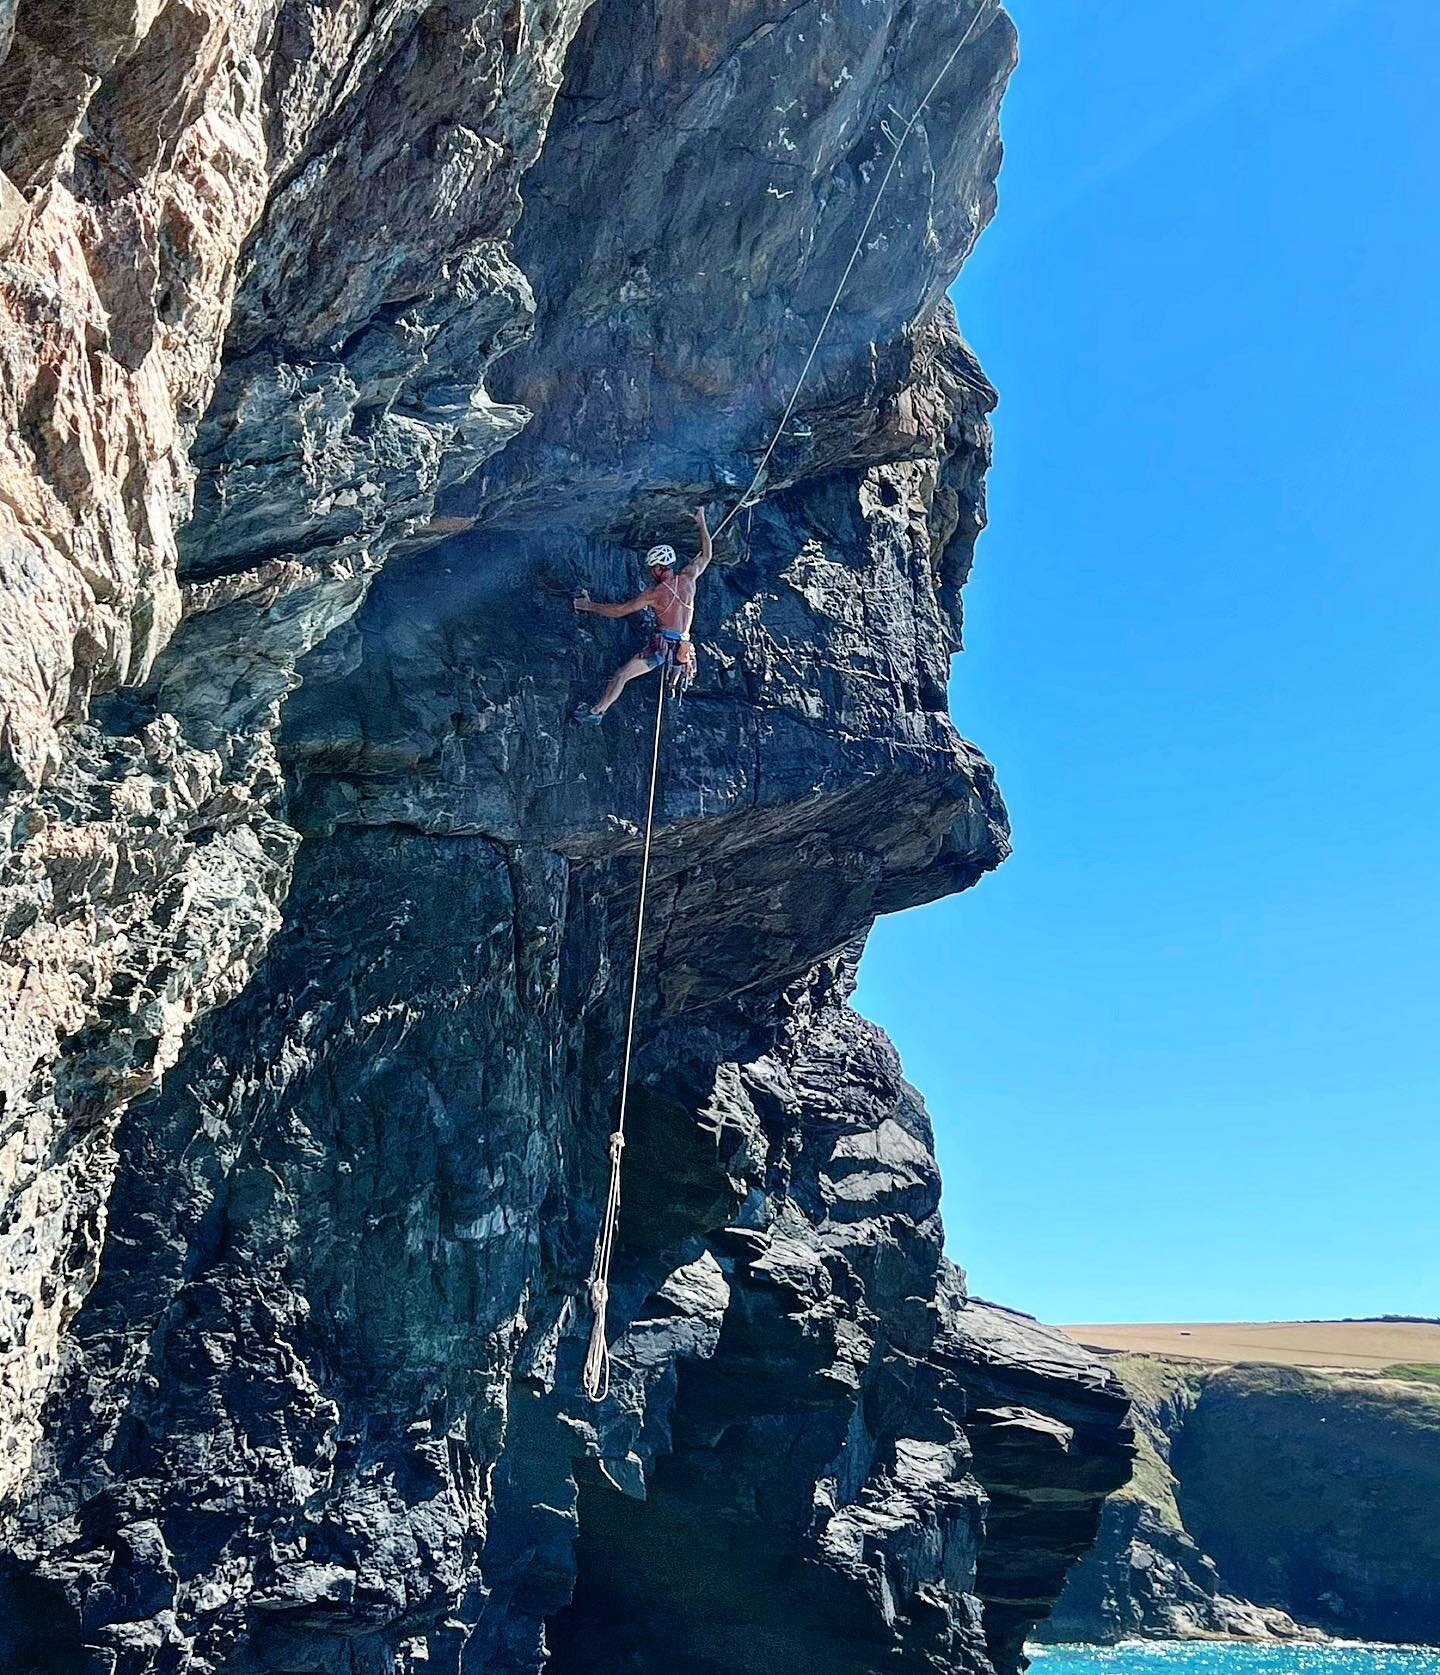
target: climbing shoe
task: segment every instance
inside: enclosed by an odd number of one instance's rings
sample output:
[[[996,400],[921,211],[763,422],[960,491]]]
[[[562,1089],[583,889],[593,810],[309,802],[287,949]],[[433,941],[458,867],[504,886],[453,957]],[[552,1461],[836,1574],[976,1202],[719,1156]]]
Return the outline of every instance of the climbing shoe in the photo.
[[[603,716],[593,710],[589,704],[583,702],[577,706],[572,715],[572,720],[581,725],[599,725],[603,720]]]

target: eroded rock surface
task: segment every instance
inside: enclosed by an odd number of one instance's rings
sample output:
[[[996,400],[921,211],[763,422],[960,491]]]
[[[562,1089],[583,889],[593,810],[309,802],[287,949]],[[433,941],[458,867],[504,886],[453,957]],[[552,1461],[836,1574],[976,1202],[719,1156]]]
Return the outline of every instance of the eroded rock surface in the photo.
[[[286,822],[273,734],[298,658],[357,607],[368,579],[397,541],[428,520],[443,470],[460,475],[515,432],[524,416],[484,396],[488,364],[523,334],[533,303],[505,245],[585,0],[334,6],[306,0],[62,5],[26,0],[0,77],[0,760],[3,834],[0,1170],[0,1495],[23,1473],[61,1331],[95,1273],[119,1114],[173,1063],[190,1022],[240,990],[278,924],[297,838]]]
[[[1095,1501],[1130,1476],[1133,1446],[1128,1424],[1128,1396],[1113,1375],[1061,1333],[1013,1311],[975,1301],[947,1310],[935,1351],[956,1371],[968,1395],[965,1427],[990,1503],[977,1576],[989,1651],[997,1670],[1019,1666],[1026,1637],[1047,1617],[1074,1564],[1095,1543]]]
[[[138,304],[145,377],[170,379],[165,537],[126,546],[107,592],[22,508],[15,549],[44,576],[51,676],[17,689],[11,920],[19,1052],[7,1101],[9,1506],[0,1576],[0,1651],[17,1670],[373,1675],[534,1670],[1010,1669],[1129,1462],[1124,1400],[1113,1380],[1024,1320],[971,1303],[942,1255],[930,1126],[884,1038],[845,1004],[859,947],[874,916],[969,886],[1007,853],[1006,818],[988,765],[949,720],[944,686],[982,506],[992,395],[942,295],[993,207],[998,101],[1015,49],[1004,13],[925,2],[406,5],[65,13],[76,46],[55,40],[39,3],[21,11],[9,80],[17,144],[49,160],[18,176],[25,247],[59,190],[99,215],[159,215],[217,101],[248,120],[254,204],[205,232],[225,248],[195,284],[207,325],[169,328],[164,242]],[[602,730],[565,720],[633,642],[630,627],[572,615],[571,592],[634,592],[634,547],[680,536],[691,503],[734,504],[798,374],[903,121],[968,28],[966,49],[908,147],[759,502],[731,524],[700,594],[700,679],[667,728],[612,1315],[615,1384],[599,1406],[578,1395],[588,1269],[615,1103],[653,694],[636,687]],[[94,172],[106,88],[139,56],[177,84],[150,171]],[[148,476],[86,465],[63,514],[85,537],[145,500]],[[144,650],[71,679],[77,635],[135,599],[158,623]],[[11,463],[55,491],[33,443]],[[91,359],[119,356],[95,309]]]

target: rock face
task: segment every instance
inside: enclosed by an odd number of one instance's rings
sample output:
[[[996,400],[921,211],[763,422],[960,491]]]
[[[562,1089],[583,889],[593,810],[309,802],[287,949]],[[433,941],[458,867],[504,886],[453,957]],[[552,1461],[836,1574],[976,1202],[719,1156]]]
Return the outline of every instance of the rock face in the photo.
[[[1074,1563],[1096,1540],[1096,1498],[1131,1475],[1133,1447],[1125,1395],[1111,1375],[1063,1334],[1007,1309],[974,1303],[948,1312],[936,1349],[956,1370],[967,1396],[965,1430],[973,1448],[974,1468],[989,1497],[985,1541],[976,1570],[990,1654],[998,1671],[1022,1667],[1024,1640],[1048,1615]]]
[[[63,32],[40,1],[21,9],[8,69],[17,296],[54,282],[55,337],[18,309],[9,344],[21,366],[16,505],[5,644],[38,634],[34,679],[12,683],[7,948],[15,972],[3,1137],[6,1465],[0,1666],[91,1675],[723,1670],[1010,1670],[1130,1460],[1118,1383],[1036,1324],[971,1302],[942,1252],[929,1122],[884,1039],[845,1003],[873,916],[967,887],[1007,853],[1005,816],[988,765],[949,722],[944,685],[983,500],[992,395],[942,296],[993,206],[997,105],[1015,45],[1003,13],[941,4],[474,3],[66,9]],[[637,686],[600,731],[564,719],[634,642],[627,627],[572,615],[569,594],[634,592],[633,546],[681,537],[683,509],[747,484],[859,232],[893,132],[968,28],[966,47],[908,147],[758,503],[733,523],[701,588],[699,681],[667,724],[611,1318],[616,1378],[603,1404],[579,1396],[585,1289],[616,1097],[653,695]],[[82,436],[84,424],[159,425],[143,471]],[[202,224],[207,267],[164,229],[178,195]],[[44,425],[71,426],[81,467],[53,470]]]
[[[341,6],[303,0],[170,0],[163,4],[25,0],[0,77],[0,762],[5,774],[0,930],[5,1006],[0,1022],[0,1437],[0,1495],[24,1473],[62,1330],[96,1271],[120,1113],[174,1062],[192,1019],[238,993],[277,926],[298,836],[285,818],[273,733],[298,657],[358,606],[367,579],[399,539],[428,518],[443,471],[467,469],[516,430],[522,415],[488,402],[481,381],[490,360],[519,338],[533,304],[505,246],[585,0]]]
[[[1135,1402],[1141,1452],[1132,1482],[1107,1503],[1095,1548],[1076,1568],[1044,1633],[1047,1638],[1111,1640],[1138,1634],[1170,1638],[1222,1634],[1258,1639],[1351,1638],[1420,1643],[1440,1642],[1433,1580],[1439,1560],[1431,1513],[1440,1484],[1440,1388],[1421,1380],[1252,1365],[1216,1368],[1124,1355],[1113,1362]]]

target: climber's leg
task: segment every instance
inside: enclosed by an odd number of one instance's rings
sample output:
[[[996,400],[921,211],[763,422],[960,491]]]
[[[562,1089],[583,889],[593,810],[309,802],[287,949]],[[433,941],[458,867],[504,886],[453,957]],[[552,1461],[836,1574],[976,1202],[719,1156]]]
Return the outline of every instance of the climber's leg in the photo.
[[[632,657],[617,669],[594,706],[583,706],[577,717],[583,721],[591,718],[598,721],[615,702],[628,682],[658,666],[663,659],[638,655]]]

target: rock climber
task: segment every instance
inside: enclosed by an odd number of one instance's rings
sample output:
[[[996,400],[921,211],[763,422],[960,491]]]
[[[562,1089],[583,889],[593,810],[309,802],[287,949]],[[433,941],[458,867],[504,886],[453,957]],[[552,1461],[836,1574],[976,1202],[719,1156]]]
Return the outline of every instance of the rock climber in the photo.
[[[616,618],[648,609],[653,612],[658,627],[638,654],[631,657],[615,672],[595,704],[580,704],[573,718],[583,725],[597,725],[631,679],[664,667],[672,696],[694,676],[695,651],[689,634],[695,607],[696,583],[712,560],[712,544],[703,507],[696,507],[693,515],[699,531],[699,554],[679,572],[675,549],[666,543],[652,547],[643,560],[652,584],[629,601],[612,604],[593,602],[584,591],[573,599],[574,611]]]

